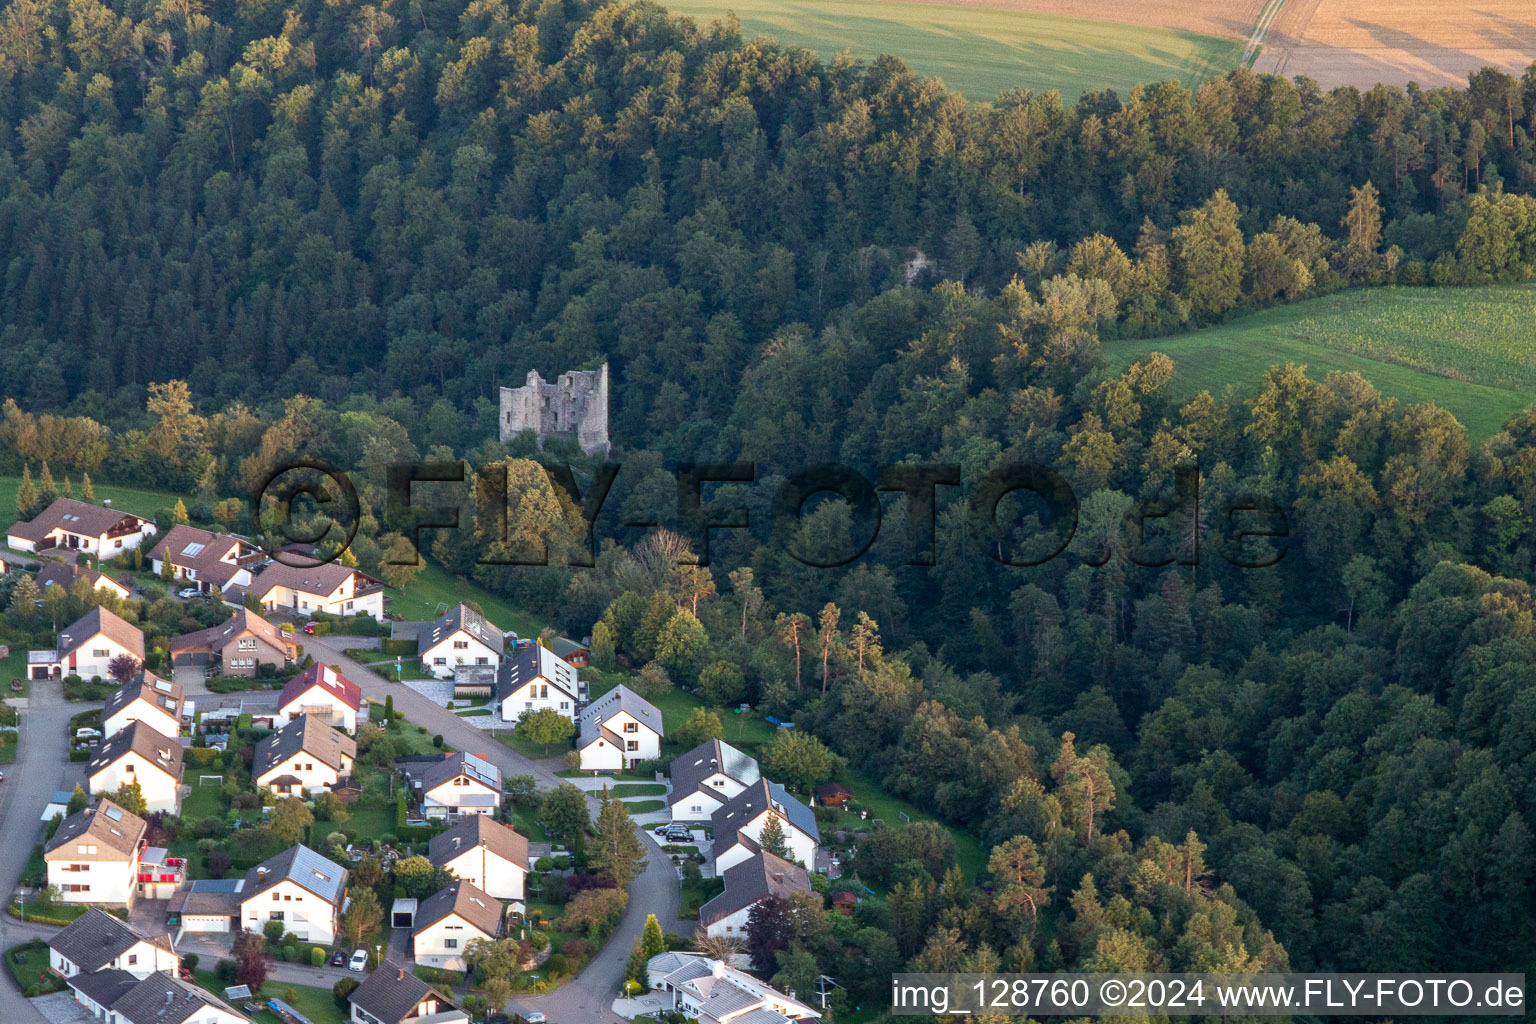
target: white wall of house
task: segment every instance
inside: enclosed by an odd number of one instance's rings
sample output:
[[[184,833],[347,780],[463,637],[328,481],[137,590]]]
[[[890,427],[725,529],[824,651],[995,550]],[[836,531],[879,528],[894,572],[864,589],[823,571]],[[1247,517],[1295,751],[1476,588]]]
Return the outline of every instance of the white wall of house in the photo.
[[[285,775],[291,775],[299,779],[302,787],[307,794],[317,795],[333,784],[344,775],[350,775],[352,758],[343,756],[343,771],[339,771],[319,760],[312,754],[301,751],[261,774],[256,781],[259,787],[268,788],[272,780]]]
[[[173,740],[179,735],[181,724],[171,713],[140,697],[103,722],[103,737],[111,737],[137,721],[141,721],[162,735]]]
[[[524,900],[526,871],[520,866],[500,856],[481,846],[476,846],[465,851],[455,858],[446,862],[443,866],[457,877],[473,884],[495,898],[505,900]]]
[[[453,677],[455,666],[495,666],[500,657],[496,650],[461,628],[420,653],[422,667],[436,677],[444,679]]]
[[[581,769],[589,771],[621,770],[636,762],[660,757],[661,739],[653,729],[625,712],[618,712],[605,721],[605,730],[618,735],[624,741],[624,748],[620,751],[603,734],[581,750]]]
[[[706,926],[706,934],[712,937],[728,936],[744,940],[747,934],[747,927],[752,905],[748,906]]]
[[[357,614],[368,614],[379,620],[383,620],[383,593],[382,588],[360,598],[356,595],[356,575],[350,577],[329,595],[296,590],[281,586],[273,586],[261,599],[261,603],[267,610],[282,609],[293,611],[321,611],[341,616]]]
[[[175,953],[148,942],[139,941],[104,966],[123,970],[141,979],[159,971],[178,972],[181,958]],[[50,967],[63,977],[71,977],[82,972],[80,968],[66,959],[56,950],[50,948]]]
[[[526,683],[501,700],[501,716],[504,721],[515,722],[526,712],[551,709],[574,721],[576,700],[574,696],[548,680],[541,678]]]
[[[120,655],[129,655],[139,661],[139,656],[108,637],[99,634],[88,640],[73,652],[73,663],[68,655],[61,664],[62,674],[66,676],[73,674],[88,680],[96,677],[107,678],[108,667],[112,659]]]
[[[146,521],[138,532],[130,533],[120,537],[108,538],[104,535],[96,536],[72,533],[57,527],[46,536],[55,540],[54,547],[79,550],[99,554],[106,558],[114,557],[124,551],[139,547],[147,537],[154,535],[156,531],[154,524]],[[16,535],[7,535],[8,546],[16,550],[34,553],[37,549],[35,542]],[[69,542],[70,537],[76,538],[76,545],[72,548]]]
[[[278,919],[283,921],[285,929],[308,943],[328,946],[336,940],[337,908],[291,880],[286,878],[266,891],[245,900],[241,906],[241,925],[244,930],[261,933],[269,920]]]
[[[48,859],[47,864],[49,884],[59,888],[61,902],[73,904],[97,904],[115,906],[131,906],[136,893],[138,859],[136,855],[132,859],[119,861],[89,860],[83,857],[77,861]],[[93,840],[83,836],[80,845],[89,845]],[[55,856],[68,856],[61,851],[56,851]]]
[[[460,775],[424,792],[423,797],[423,807],[429,817],[442,817],[451,812],[459,814],[479,814],[494,813],[503,794],[465,775]],[[484,801],[487,796],[492,799],[488,802]]]
[[[137,780],[143,794],[148,812],[165,811],[171,813],[180,813],[180,782],[135,751],[128,751],[90,777],[90,792],[94,795],[104,794],[109,795],[126,782]]]
[[[290,723],[292,719],[302,714],[316,714],[323,718],[328,716],[331,724],[342,728],[349,733],[356,733],[357,711],[323,687],[316,684],[280,709],[275,719],[275,727],[280,728]]]
[[[722,806],[722,802],[710,798],[701,788],[687,794],[673,794],[669,806],[671,821],[690,822],[708,821],[716,809]]]
[[[469,942],[477,938],[493,941],[494,936],[487,934],[454,913],[413,934],[413,955],[418,964],[448,970],[464,970],[463,953]]]
[[[794,826],[780,815],[780,821],[790,855],[788,859],[798,862],[808,869],[814,869],[817,844],[814,839]],[[716,869],[717,875],[736,864],[749,859],[752,855],[745,846],[734,841],[734,837],[727,838],[716,836],[717,843],[724,841],[732,843],[728,849],[719,849],[716,855]],[[758,840],[772,811],[765,810],[744,827],[738,830],[738,834],[745,834],[754,840]]]
[[[580,749],[580,770],[597,772],[604,771],[621,771],[625,766],[624,753],[604,736],[600,735],[597,739]]]

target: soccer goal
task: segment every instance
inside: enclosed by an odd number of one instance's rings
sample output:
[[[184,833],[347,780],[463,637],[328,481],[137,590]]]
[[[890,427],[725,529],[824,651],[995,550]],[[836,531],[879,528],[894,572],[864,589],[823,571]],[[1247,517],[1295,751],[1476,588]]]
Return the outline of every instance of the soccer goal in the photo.
[[[199,787],[211,784],[222,786],[224,778],[222,775],[199,775]]]

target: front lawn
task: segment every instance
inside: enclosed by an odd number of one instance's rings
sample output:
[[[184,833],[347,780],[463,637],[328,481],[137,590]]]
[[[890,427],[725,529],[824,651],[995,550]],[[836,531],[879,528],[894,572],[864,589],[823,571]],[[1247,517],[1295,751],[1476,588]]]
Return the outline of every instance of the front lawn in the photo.
[[[43,940],[33,940],[11,947],[6,954],[7,964],[14,980],[24,995],[29,998],[63,990],[67,986],[63,980],[49,971],[49,949]]]
[[[270,979],[252,1001],[264,1003],[271,998],[281,1000],[315,1024],[346,1024],[348,1016],[336,1006],[331,989],[289,984]],[[193,972],[197,984],[223,999],[225,986],[212,971],[198,970]],[[262,1009],[251,1018],[261,1024],[286,1024],[272,1010]],[[244,1000],[234,1008],[242,1014]]]
[[[631,816],[645,814],[663,809],[666,805],[664,800],[647,800],[629,801],[624,804]]]
[[[510,810],[511,823],[515,830],[531,841],[538,842],[549,842],[550,838],[542,823],[536,820],[537,812],[536,808],[511,805]]]
[[[30,685],[27,670],[27,651],[28,645],[24,640],[18,639],[8,644],[12,652],[4,658],[0,658],[0,696],[16,696],[25,697],[29,695]],[[10,690],[10,684],[14,681],[18,681],[22,684],[19,690]]]
[[[622,783],[612,786],[609,790],[610,795],[617,798],[644,796],[663,796],[666,792],[666,785],[659,783]]]
[[[512,730],[497,730],[490,733],[498,741],[520,755],[531,760],[540,760],[563,755],[565,751],[571,749],[571,742],[549,744],[547,750],[545,745],[530,741],[518,735]]]
[[[437,619],[448,609],[462,602],[473,602],[481,607],[487,618],[504,631],[514,631],[521,637],[536,637],[544,624],[538,618],[523,610],[515,607],[471,580],[454,576],[438,565],[428,561],[425,567],[404,591],[388,588],[391,614],[406,621],[428,621]]]

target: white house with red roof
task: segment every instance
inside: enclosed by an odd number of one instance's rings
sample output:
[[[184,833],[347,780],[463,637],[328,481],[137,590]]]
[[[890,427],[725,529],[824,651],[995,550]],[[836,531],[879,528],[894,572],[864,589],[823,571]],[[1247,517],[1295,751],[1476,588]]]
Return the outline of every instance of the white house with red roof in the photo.
[[[38,553],[56,548],[83,551],[106,558],[114,557],[124,551],[136,548],[155,533],[155,524],[150,520],[115,509],[108,503],[97,505],[61,496],[30,521],[18,522],[7,529],[7,545],[18,551]]]
[[[249,587],[253,580],[252,566],[266,560],[266,554],[246,540],[227,534],[217,534],[183,524],[176,524],[149,553],[154,573],[163,575],[168,562],[173,578],[191,583],[204,593],[225,592],[235,587]]]
[[[248,594],[255,596],[263,608],[271,612],[286,611],[296,615],[321,612],[342,616],[367,614],[382,622],[384,618],[384,598],[382,582],[360,571],[333,562],[306,566],[295,566],[274,560],[257,575],[248,588]]]
[[[310,715],[350,733],[356,733],[358,711],[362,707],[363,699],[361,688],[330,666],[317,663],[289,681],[282,690],[274,725],[281,729],[300,715]]]

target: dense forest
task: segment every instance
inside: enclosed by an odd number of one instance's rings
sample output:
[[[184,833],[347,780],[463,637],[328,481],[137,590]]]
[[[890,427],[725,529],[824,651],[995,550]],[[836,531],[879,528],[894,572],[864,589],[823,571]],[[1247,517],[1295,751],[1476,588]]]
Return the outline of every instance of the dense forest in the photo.
[[[95,476],[186,493],[195,516],[250,530],[239,500],[276,462],[306,453],[358,471],[368,516],[351,555],[372,570],[409,521],[384,505],[384,467],[416,458],[509,461],[510,536],[496,536],[493,493],[465,493],[466,528],[426,538],[429,557],[594,640],[598,665],[792,717],[858,769],[990,848],[987,889],[961,884],[947,832],[914,827],[867,844],[859,868],[890,889],[851,920],[798,911],[755,956],[805,989],[817,969],[866,981],[875,1000],[895,966],[1412,970],[1532,968],[1536,773],[1536,410],[1476,448],[1446,411],[1384,398],[1362,377],[1279,366],[1241,392],[1170,402],[1171,362],[1155,355],[1114,376],[1101,368],[1099,338],[1155,335],[1342,286],[1528,279],[1536,269],[1536,80],[1482,71],[1465,90],[1335,90],[1239,71],[1194,90],[1166,83],[1064,105],[1051,92],[971,105],[888,59],[860,67],[694,25],[650,3],[234,3],[11,0],[0,20],[0,114],[17,129],[0,141],[0,243],[10,255],[0,289],[0,471]],[[955,464],[967,487],[1001,464],[1032,461],[1061,471],[1080,499],[1078,528],[1065,555],[1029,568],[1002,565],[972,543],[958,489],[940,487],[932,566],[916,564],[905,499],[890,498],[880,540],[850,567],[813,570],[788,551],[837,558],[868,533],[841,500],[820,501],[787,536],[771,531],[773,491],[793,471],[822,462]],[[590,571],[563,568],[584,543],[578,511],[531,459],[594,464],[560,445],[496,444],[495,387],[608,359],[617,382],[612,431],[623,465],[598,533],[614,538]],[[671,518],[677,462],[754,459],[757,482],[716,486],[711,501],[752,510],[752,529],[715,532],[710,568],[676,566],[688,543],[621,524]],[[1290,536],[1267,541],[1277,565],[1243,570],[1226,559],[1219,509],[1256,495],[1285,511]],[[1043,544],[1040,510],[1018,501],[995,549],[1023,561]],[[550,547],[547,570],[477,565],[485,550]],[[1159,501],[1172,510],[1141,537],[1126,513]],[[1176,474],[1198,471],[1201,509],[1176,503]]]

